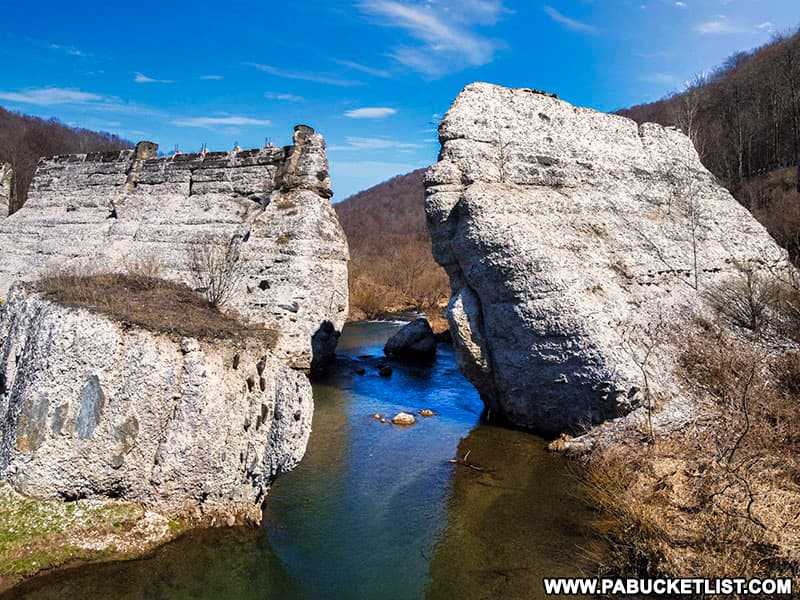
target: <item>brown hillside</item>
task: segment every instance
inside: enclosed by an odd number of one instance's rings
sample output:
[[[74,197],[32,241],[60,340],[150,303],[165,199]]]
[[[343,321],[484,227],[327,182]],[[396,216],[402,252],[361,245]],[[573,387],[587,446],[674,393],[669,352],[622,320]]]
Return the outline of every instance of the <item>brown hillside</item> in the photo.
[[[347,236],[351,254],[350,274],[351,312],[352,319],[373,318],[390,312],[407,309],[419,309],[431,312],[448,299],[449,291],[447,276],[432,257],[430,237],[425,223],[423,179],[425,168],[394,178],[359,193],[335,205],[340,222]]]

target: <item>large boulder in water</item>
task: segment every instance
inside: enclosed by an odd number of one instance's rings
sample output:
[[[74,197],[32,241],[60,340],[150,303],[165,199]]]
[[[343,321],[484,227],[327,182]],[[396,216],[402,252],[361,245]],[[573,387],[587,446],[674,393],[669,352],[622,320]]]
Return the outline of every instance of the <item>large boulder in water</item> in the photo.
[[[405,325],[386,342],[384,349],[385,355],[401,358],[417,358],[434,356],[436,352],[436,338],[428,321],[422,317]]]
[[[732,277],[743,264],[755,269],[783,262],[785,256],[765,230],[705,169],[688,138],[676,130],[573,106],[541,92],[476,83],[463,89],[439,126],[440,160],[426,173],[426,211],[436,260],[447,270],[453,290],[447,313],[461,371],[475,384],[488,408],[516,425],[555,433],[621,415],[641,401],[644,385],[641,363],[651,345],[649,388],[665,400],[680,398],[671,367],[675,354],[675,340],[654,338],[659,322],[677,329],[689,324],[692,314],[709,310],[708,290]]]

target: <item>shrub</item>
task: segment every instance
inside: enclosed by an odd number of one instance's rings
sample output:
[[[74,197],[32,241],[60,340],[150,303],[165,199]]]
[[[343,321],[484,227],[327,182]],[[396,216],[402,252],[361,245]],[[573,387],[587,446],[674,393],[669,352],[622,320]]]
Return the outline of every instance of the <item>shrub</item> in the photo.
[[[189,246],[189,255],[188,259],[189,269],[193,277],[198,291],[202,293],[211,304],[218,307],[226,303],[231,299],[238,289],[244,276],[241,260],[240,246],[241,242],[239,238],[235,237],[230,239],[224,238],[207,237],[199,242],[194,243]]]
[[[703,332],[680,336],[677,371],[684,394],[692,394],[698,417],[680,428],[662,432],[656,444],[645,446],[637,443],[608,445],[591,457],[585,481],[590,502],[602,509],[603,520],[599,526],[611,549],[600,568],[604,575],[652,577],[665,576],[721,577],[732,571],[743,577],[800,576],[796,550],[800,545],[800,529],[792,525],[800,511],[800,460],[800,430],[797,412],[797,392],[800,381],[800,357],[795,349],[769,352],[730,333],[721,323],[704,323]]]
[[[767,323],[770,310],[775,306],[777,298],[777,288],[773,278],[762,274],[751,269],[742,269],[739,276],[735,276],[722,284],[709,289],[707,293],[712,305],[730,324],[757,332],[762,331]]]
[[[396,291],[388,287],[355,277],[351,273],[350,282],[350,303],[353,308],[353,312],[360,311],[363,317],[369,319],[379,318],[385,315],[401,301]]]
[[[139,259],[138,260],[130,259],[127,255],[122,258],[122,262],[125,272],[129,278],[136,281],[143,286],[154,281],[161,279],[162,271],[162,264],[153,258]]]

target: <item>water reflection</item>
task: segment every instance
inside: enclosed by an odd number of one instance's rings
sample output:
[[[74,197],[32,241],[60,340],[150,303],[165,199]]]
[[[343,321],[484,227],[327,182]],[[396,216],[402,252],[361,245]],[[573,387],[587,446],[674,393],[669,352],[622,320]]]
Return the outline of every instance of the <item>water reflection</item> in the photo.
[[[214,530],[192,533],[158,550],[153,557],[141,560],[82,567],[37,578],[11,591],[3,597],[9,599],[66,600],[84,599],[123,600],[179,600],[200,599],[245,600],[304,597],[301,588],[292,578],[260,532],[252,529]]]
[[[593,564],[587,557],[587,552],[600,552],[591,536],[590,525],[592,514],[578,496],[576,473],[565,467],[563,457],[546,453],[543,441],[528,434],[480,424],[459,443],[458,454],[468,459],[453,471],[451,496],[448,501],[448,523],[436,547],[430,567],[430,584],[427,591],[427,598],[544,598],[542,579],[546,577],[585,576],[590,574]]]

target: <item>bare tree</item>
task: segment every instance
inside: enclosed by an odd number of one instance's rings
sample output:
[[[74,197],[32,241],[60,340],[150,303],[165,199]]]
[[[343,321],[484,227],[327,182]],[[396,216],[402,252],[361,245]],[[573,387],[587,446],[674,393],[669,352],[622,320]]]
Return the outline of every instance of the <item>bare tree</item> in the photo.
[[[654,396],[651,379],[651,362],[658,347],[663,341],[663,337],[666,330],[666,324],[660,312],[658,318],[643,326],[634,326],[623,329],[622,337],[623,346],[641,373],[642,379],[642,391],[644,398],[644,405],[646,412],[648,441],[655,443],[655,431],[653,426]]]
[[[10,163],[13,169],[12,196],[9,208],[12,213],[19,209],[24,203],[40,157],[62,154],[116,150],[132,147],[131,143],[121,139],[116,135],[69,127],[55,119],[46,120],[8,111],[0,107],[0,163]]]
[[[704,154],[704,139],[699,130],[700,114],[704,106],[706,90],[706,80],[704,76],[698,75],[685,84],[683,92],[675,96],[677,101],[670,108],[675,124],[688,136],[701,158]]]
[[[686,225],[689,231],[692,257],[692,267],[694,284],[693,286],[695,290],[699,289],[698,245],[702,221],[704,218],[704,212],[700,202],[698,193],[693,187],[691,180],[687,178],[687,192],[681,204],[681,210],[686,220]]]
[[[796,190],[800,190],[800,82],[800,31],[777,35],[769,43],[748,53],[737,52],[710,74],[693,79],[682,91],[655,103],[637,106],[619,112],[640,122],[652,121],[679,127],[689,135],[705,165],[735,193],[741,182],[756,175],[791,166],[796,167]]]

